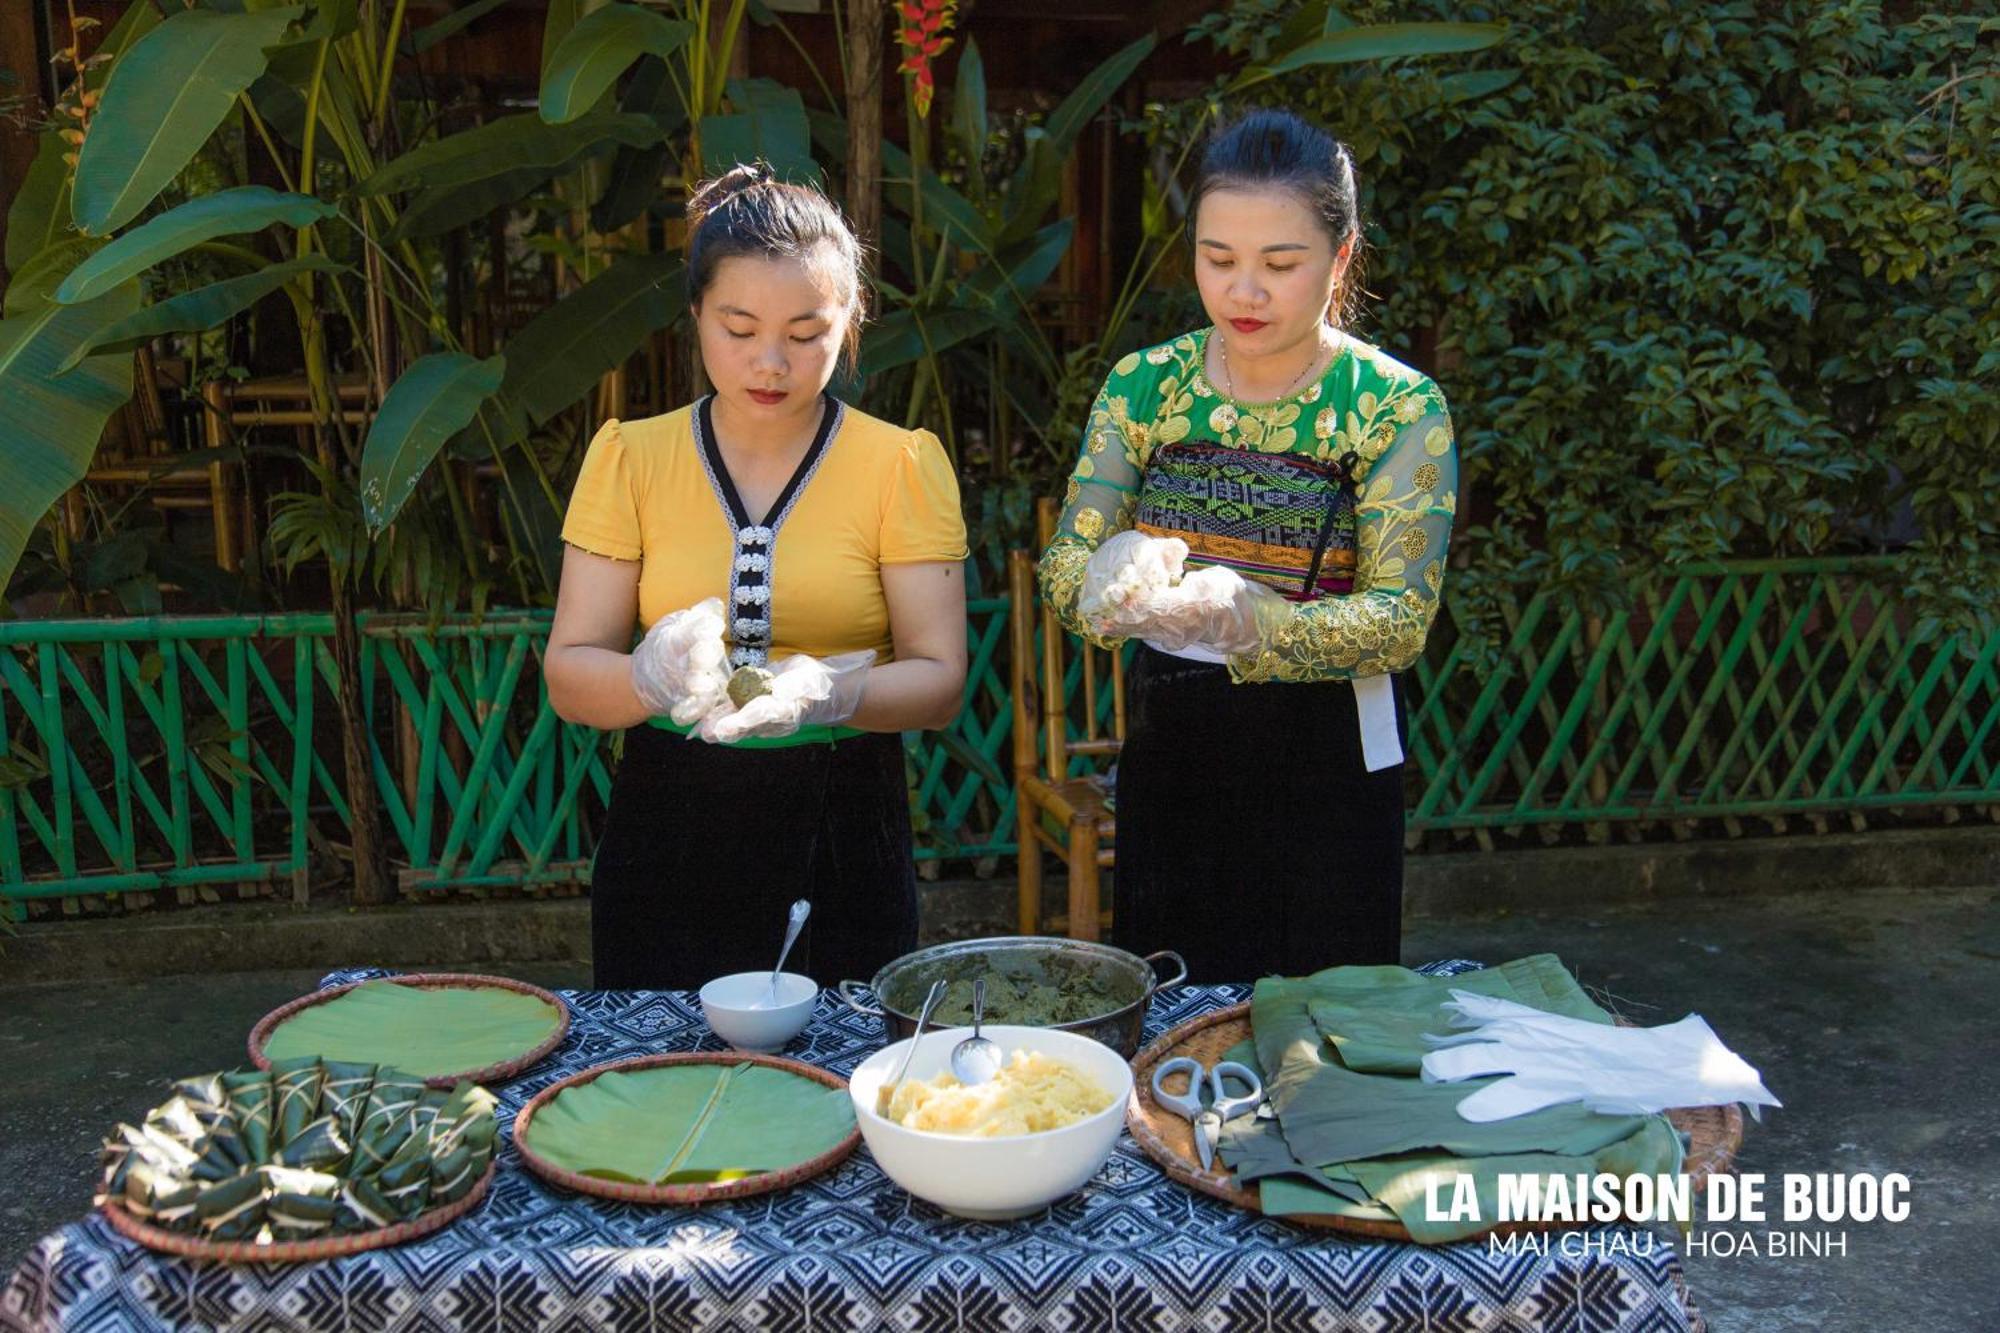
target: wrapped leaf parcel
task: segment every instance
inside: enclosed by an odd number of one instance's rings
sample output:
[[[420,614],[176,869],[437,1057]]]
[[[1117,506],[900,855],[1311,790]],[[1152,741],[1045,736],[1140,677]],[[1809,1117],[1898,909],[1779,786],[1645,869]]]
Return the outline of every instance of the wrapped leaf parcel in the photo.
[[[495,1150],[497,1126],[493,1094],[468,1082],[442,1091],[394,1068],[305,1057],[274,1064],[272,1070],[240,1070],[183,1080],[140,1126],[121,1124],[103,1149],[100,1200],[116,1200],[130,1213],[157,1226],[217,1241],[291,1241],[367,1231],[402,1223],[464,1197],[484,1174]]]

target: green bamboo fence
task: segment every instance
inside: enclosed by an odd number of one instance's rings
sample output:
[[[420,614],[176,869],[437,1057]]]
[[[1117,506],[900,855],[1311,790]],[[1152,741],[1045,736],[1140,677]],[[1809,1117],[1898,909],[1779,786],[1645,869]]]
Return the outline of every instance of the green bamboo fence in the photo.
[[[1816,818],[1896,807],[2000,807],[2000,636],[1975,646],[1916,637],[1880,562],[1794,559],[1687,567],[1637,587],[1627,609],[1597,621],[1539,595],[1507,608],[1507,642],[1482,663],[1447,608],[1426,657],[1408,676],[1411,829],[1593,829],[1650,821]],[[230,885],[287,886],[302,899],[313,862],[346,836],[329,616],[294,615],[0,622],[0,900],[16,916],[30,899]],[[377,616],[363,620],[361,668],[375,782],[405,889],[584,883],[614,764],[613,738],[555,717],[537,670],[547,613],[503,613],[473,621]],[[972,602],[965,707],[951,729],[908,739],[909,775],[921,858],[958,860],[1013,852],[1006,599]]]

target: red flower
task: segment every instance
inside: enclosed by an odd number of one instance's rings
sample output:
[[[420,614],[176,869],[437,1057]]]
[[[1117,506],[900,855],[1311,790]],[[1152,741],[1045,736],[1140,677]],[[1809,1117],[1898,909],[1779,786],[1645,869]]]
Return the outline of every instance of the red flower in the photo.
[[[931,62],[951,44],[950,25],[954,17],[956,0],[897,0],[896,7],[899,22],[896,38],[904,54],[897,71],[912,76],[912,96],[918,116],[927,118],[935,91],[935,80]]]

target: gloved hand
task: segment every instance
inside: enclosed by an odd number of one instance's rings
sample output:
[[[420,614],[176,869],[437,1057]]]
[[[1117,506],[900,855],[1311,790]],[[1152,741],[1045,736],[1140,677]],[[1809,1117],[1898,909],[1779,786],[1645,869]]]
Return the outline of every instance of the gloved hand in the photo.
[[[680,726],[691,726],[709,712],[723,695],[730,672],[724,638],[723,604],[719,598],[708,598],[692,607],[670,613],[653,623],[631,656],[631,681],[635,694],[654,716],[668,715]]]
[[[1229,656],[1250,652],[1260,645],[1259,612],[1266,604],[1284,605],[1283,598],[1267,587],[1222,566],[1210,566],[1187,574],[1171,587],[1149,593],[1133,611],[1139,635],[1164,650],[1177,651],[1198,644]]]
[[[1180,538],[1156,538],[1130,529],[1105,540],[1087,561],[1077,612],[1099,633],[1107,637],[1131,637],[1140,622],[1140,609],[1151,596],[1180,581],[1188,548]]]
[[[1501,1074],[1512,1075],[1468,1095],[1456,1108],[1467,1121],[1488,1123],[1576,1100],[1603,1114],[1647,1114],[1675,1107],[1744,1103],[1753,1109],[1782,1104],[1765,1089],[1756,1070],[1723,1045],[1703,1018],[1692,1014],[1673,1024],[1650,1028],[1620,1027],[1553,1014],[1511,1001],[1455,989],[1443,1008],[1454,1013],[1453,1025],[1470,1030],[1426,1039],[1439,1047],[1422,1057],[1424,1081],[1443,1082]]]
[[[737,709],[725,696],[703,717],[695,734],[712,743],[729,744],[748,738],[777,738],[790,735],[807,725],[837,725],[850,719],[861,704],[866,678],[876,654],[872,649],[820,659],[798,653],[773,665],[769,691]]]

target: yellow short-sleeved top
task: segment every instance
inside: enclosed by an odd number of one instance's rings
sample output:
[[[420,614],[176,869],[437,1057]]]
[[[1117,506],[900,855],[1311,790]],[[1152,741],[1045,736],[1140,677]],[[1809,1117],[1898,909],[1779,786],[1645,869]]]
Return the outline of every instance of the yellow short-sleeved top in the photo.
[[[769,515],[745,514],[714,442],[708,399],[659,417],[605,423],[589,446],[566,516],[562,538],[585,552],[640,563],[639,614],[642,627],[711,596],[724,599],[733,658],[739,665],[805,653],[818,657],[872,647],[887,661],[893,645],[879,569],[889,564],[963,560],[967,554],[966,532],[955,475],[934,434],[898,427],[829,399],[819,433]]]

